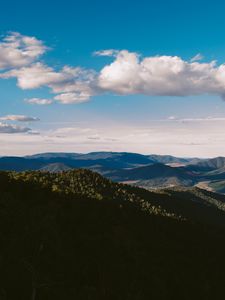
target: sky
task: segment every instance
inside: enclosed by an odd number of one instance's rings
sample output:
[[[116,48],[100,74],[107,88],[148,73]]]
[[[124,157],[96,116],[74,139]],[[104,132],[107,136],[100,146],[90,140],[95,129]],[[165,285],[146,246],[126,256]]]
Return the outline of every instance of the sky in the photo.
[[[106,151],[123,151],[147,154],[168,154],[186,157],[209,157],[225,155],[225,21],[224,15],[225,5],[224,1],[180,1],[176,0],[162,1],[141,0],[137,1],[118,0],[110,1],[93,0],[59,1],[40,1],[5,1],[1,3],[0,18],[0,156],[7,155],[19,156],[43,152],[79,152]]]

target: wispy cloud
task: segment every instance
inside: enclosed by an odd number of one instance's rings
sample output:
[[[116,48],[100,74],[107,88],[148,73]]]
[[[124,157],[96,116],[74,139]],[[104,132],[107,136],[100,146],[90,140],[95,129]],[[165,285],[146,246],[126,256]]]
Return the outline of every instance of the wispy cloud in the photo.
[[[0,122],[0,133],[10,134],[21,133],[26,133],[30,131],[31,131],[31,129],[27,127],[25,127],[9,124],[4,123]]]
[[[106,50],[102,50],[96,51],[92,54],[95,56],[103,56],[114,57],[112,56],[116,57],[118,55],[119,51],[114,49],[110,49]]]
[[[200,61],[204,58],[202,54],[199,53],[197,54],[193,57],[192,57],[190,61],[192,62],[199,61]]]
[[[0,120],[5,121],[11,121],[26,122],[40,121],[40,119],[36,117],[27,116],[23,115],[8,115],[6,116],[0,117]]]
[[[217,122],[217,123],[221,121],[224,122],[225,120],[225,118],[223,117],[212,117],[208,116],[210,117],[190,118],[179,118],[174,116],[170,116],[168,119],[168,120],[176,122]],[[158,120],[160,121],[164,121],[164,122],[167,120]]]
[[[52,99],[36,98],[29,98],[31,99],[26,99],[24,100],[26,103],[40,105],[49,105],[53,103],[53,100]]]
[[[168,120],[164,122],[158,122],[152,121],[145,125],[119,124],[105,123],[104,126],[100,126],[85,127],[88,125],[70,125],[65,123],[65,128],[62,123],[57,126],[62,126],[55,129],[44,129],[39,132],[31,131],[20,129],[5,128],[0,130],[0,132],[9,133],[17,133],[16,135],[6,134],[1,134],[1,146],[0,155],[18,154],[22,155],[46,151],[77,152],[104,151],[128,151],[149,154],[153,153],[164,154],[168,154],[180,156],[197,156],[206,157],[223,155],[225,151],[225,144],[224,131],[225,119],[218,118],[219,120],[214,119],[214,121],[210,120],[203,122],[190,119],[186,122],[180,122]]]

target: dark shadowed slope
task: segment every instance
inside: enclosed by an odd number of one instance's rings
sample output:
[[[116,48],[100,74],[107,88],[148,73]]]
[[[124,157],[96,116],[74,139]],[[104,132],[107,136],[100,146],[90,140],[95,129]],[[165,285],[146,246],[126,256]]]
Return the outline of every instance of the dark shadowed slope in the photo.
[[[128,202],[146,212],[152,214],[164,216],[194,220],[200,222],[202,215],[209,216],[209,221],[212,222],[212,218],[217,223],[218,219],[222,226],[224,225],[220,217],[224,216],[225,206],[225,196],[209,192],[196,188],[185,188],[179,187],[155,191],[150,191],[124,184],[116,183],[109,180],[94,172],[82,169],[58,173],[32,172],[16,173],[10,173],[10,176],[14,179],[18,179],[27,182],[35,183],[54,191],[69,194],[76,194],[101,200],[104,199],[113,199]],[[201,208],[209,213],[206,214],[201,214]],[[204,217],[205,223],[207,218],[208,217]],[[185,209],[188,205],[189,209]],[[187,202],[186,206],[183,204]]]
[[[45,164],[41,161],[36,159],[27,159],[20,157],[0,157],[0,170],[9,170],[18,171],[33,170],[37,170],[43,167],[44,165]]]
[[[39,172],[17,173],[0,173],[0,259],[0,298],[6,300],[75,300],[136,300],[219,299],[224,295],[225,266],[224,255],[225,249],[224,230],[216,222],[212,227],[212,215],[224,221],[224,213],[217,205],[204,203],[200,192],[194,196],[192,192],[167,191],[159,194],[136,188],[110,182],[99,175],[86,170],[79,170],[56,174]],[[159,203],[165,203],[167,210],[177,211],[184,199],[186,213],[189,217],[185,220],[160,208]],[[198,213],[189,209],[188,202],[193,208],[198,203],[203,205],[202,215],[205,214],[204,208],[212,213],[209,218],[197,218]],[[170,208],[170,200],[174,201]]]

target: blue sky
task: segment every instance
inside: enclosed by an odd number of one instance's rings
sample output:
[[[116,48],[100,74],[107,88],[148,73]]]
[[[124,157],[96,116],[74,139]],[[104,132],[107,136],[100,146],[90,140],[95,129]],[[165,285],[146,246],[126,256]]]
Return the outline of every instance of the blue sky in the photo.
[[[225,3],[220,1],[137,1],[59,1],[55,3],[41,0],[34,3],[27,1],[8,1],[1,4],[0,19],[0,76],[0,116],[1,120],[0,137],[1,155],[21,155],[49,151],[86,152],[104,150],[168,154],[183,156],[210,156],[223,155],[225,150],[225,141],[223,130],[225,123],[225,103],[222,99],[225,94],[225,78],[222,66],[225,61],[225,20],[224,15]],[[22,63],[17,56],[7,56],[1,48],[7,43],[5,37],[13,37],[20,41],[25,37],[34,37],[37,49]],[[27,84],[27,74],[31,73],[30,68],[37,68],[37,64],[41,64],[42,70],[32,80],[32,84]],[[31,104],[31,99],[48,100],[53,104],[45,105]],[[46,68],[51,68],[55,82],[46,80]],[[81,71],[72,80],[68,72],[77,72],[79,66]],[[110,56],[102,51],[112,49]],[[71,69],[65,72],[61,71],[65,66]],[[20,71],[25,67],[26,77]],[[40,78],[42,84],[33,83]],[[157,60],[145,62],[150,58]],[[209,65],[213,61],[217,62],[213,65]],[[150,72],[146,75],[146,68]],[[98,51],[98,55],[93,54]]]

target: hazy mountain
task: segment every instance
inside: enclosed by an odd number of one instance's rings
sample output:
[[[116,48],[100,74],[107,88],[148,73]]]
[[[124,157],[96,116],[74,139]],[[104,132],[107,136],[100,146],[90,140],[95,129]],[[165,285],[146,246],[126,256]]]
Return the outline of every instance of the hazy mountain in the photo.
[[[146,179],[150,179],[158,177],[181,176],[179,177],[189,178],[191,178],[190,177],[185,169],[179,168],[175,168],[162,164],[158,163],[150,165],[136,168],[124,170],[120,170],[114,173],[114,178],[121,181],[122,180],[129,180]]]
[[[0,170],[11,170],[18,171],[33,170],[37,170],[43,167],[44,165],[45,164],[41,161],[36,159],[28,159],[21,157],[0,157]]]
[[[216,181],[212,181],[208,183],[209,189],[210,187],[213,191],[217,191],[219,193],[225,194],[225,180],[214,180]]]
[[[39,154],[32,156],[27,157],[29,158],[43,160],[50,163],[60,162],[68,164],[72,167],[76,166],[79,167],[83,167],[95,165],[99,164],[103,166],[117,168],[126,168],[149,164],[156,161],[152,160],[147,156],[140,154],[135,153],[119,152],[92,152],[87,154],[67,153],[49,153]]]
[[[167,164],[180,164],[185,165],[189,163],[193,160],[192,159],[182,158],[175,157],[170,155],[158,155],[152,154],[154,155],[149,155],[149,158],[154,161],[158,163]]]
[[[30,159],[37,159],[46,160],[54,158],[64,158],[75,159],[81,155],[83,154],[74,153],[70,153],[54,152],[50,152],[48,153],[43,153],[37,154],[26,156],[25,157],[25,158]]]
[[[179,158],[167,155],[144,155],[135,153],[119,152],[92,152],[87,154],[73,153],[45,153],[26,156],[22,158],[12,157],[4,157],[0,158],[0,169],[5,170],[6,169],[13,170],[38,169],[39,166],[42,167],[47,164],[58,163],[64,164],[70,168],[81,168],[99,166],[105,169],[118,169],[133,168],[141,166],[144,166],[156,163],[171,164],[175,163],[182,164],[188,164],[191,160],[184,158]]]
[[[105,175],[109,178],[116,181],[129,183],[130,182],[136,185],[150,188],[153,187],[160,187],[173,186],[178,185],[189,186],[193,185],[195,181],[195,177],[184,169],[182,168],[176,168],[172,167],[162,164],[157,163],[152,165],[126,170],[121,170],[115,171]]]
[[[45,160],[62,159],[82,160],[85,161],[93,161],[100,162],[103,160],[109,162],[119,163],[126,167],[133,167],[143,165],[147,165],[151,163],[158,163],[169,164],[174,163],[187,164],[194,160],[193,158],[187,159],[189,158],[180,158],[168,155],[144,155],[135,153],[119,152],[92,152],[87,154],[71,153],[48,153],[38,154],[30,156],[27,156],[27,158],[32,158]]]
[[[215,158],[209,159],[205,159],[194,164],[188,166],[187,168],[193,171],[197,172],[201,172],[210,171],[218,169],[225,167],[225,157],[217,157]]]
[[[199,176],[200,178],[201,176],[206,180],[211,180],[209,181],[216,180],[225,180],[225,166],[223,167],[209,171],[204,172],[202,171]]]
[[[118,169],[116,168],[130,168],[142,165],[146,165],[155,162],[147,156],[139,154],[134,153],[118,152],[95,152],[86,154],[66,153],[49,153],[39,154],[32,156],[26,158],[33,159],[37,159],[42,161],[46,163],[62,163],[72,168],[85,167],[90,167],[94,165],[100,165],[103,167]]]

